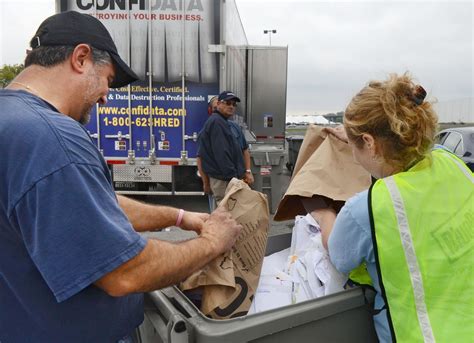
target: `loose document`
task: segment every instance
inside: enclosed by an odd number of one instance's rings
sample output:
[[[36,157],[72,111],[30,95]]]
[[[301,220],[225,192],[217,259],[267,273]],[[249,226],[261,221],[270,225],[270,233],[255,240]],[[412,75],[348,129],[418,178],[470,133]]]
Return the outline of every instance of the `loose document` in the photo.
[[[347,281],[347,277],[336,270],[330,261],[328,254],[322,243],[320,227],[310,214],[303,216],[296,216],[292,237],[291,247],[268,256],[264,258],[258,287],[250,308],[248,314],[256,313],[293,304],[342,291]]]

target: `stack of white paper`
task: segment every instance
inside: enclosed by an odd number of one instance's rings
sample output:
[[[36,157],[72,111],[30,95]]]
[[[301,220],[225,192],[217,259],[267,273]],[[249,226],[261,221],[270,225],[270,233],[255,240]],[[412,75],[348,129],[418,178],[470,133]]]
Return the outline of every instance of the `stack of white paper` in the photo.
[[[337,271],[331,263],[328,255],[322,244],[320,227],[310,214],[306,216],[296,216],[293,231],[291,247],[264,258],[259,284],[251,307],[248,314],[260,312],[292,304],[341,291],[348,278]]]

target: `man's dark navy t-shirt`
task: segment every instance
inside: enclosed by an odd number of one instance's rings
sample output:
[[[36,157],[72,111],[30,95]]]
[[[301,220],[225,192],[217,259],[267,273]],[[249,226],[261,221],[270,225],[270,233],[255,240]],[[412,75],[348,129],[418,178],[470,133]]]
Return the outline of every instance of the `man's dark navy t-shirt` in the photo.
[[[1,90],[0,95],[0,329],[0,342],[114,342],[132,332],[143,320],[143,300],[140,294],[121,297],[111,297],[92,283],[138,254],[146,244],[146,240],[136,233],[118,205],[106,164],[85,130],[80,124],[37,97],[22,91]]]

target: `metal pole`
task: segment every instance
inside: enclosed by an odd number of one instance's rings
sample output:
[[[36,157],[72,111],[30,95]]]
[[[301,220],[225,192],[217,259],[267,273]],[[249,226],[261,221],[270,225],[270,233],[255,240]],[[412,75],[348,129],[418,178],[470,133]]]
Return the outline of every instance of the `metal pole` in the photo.
[[[272,29],[270,30],[263,30],[264,35],[265,34],[268,34],[269,36],[269,42],[270,46],[272,45],[271,42],[271,36],[273,32],[273,34],[278,32],[276,31],[278,30]]]
[[[185,91],[186,81],[185,58],[186,47],[185,45],[186,21],[185,23],[186,9],[185,2],[183,2],[182,11],[182,20],[181,48],[181,67],[182,77],[181,81],[182,93],[182,111],[181,115],[182,133],[182,142],[181,159],[184,163],[185,158],[187,158],[186,154],[185,139],[185,111],[186,107],[185,98],[186,93]]]
[[[149,77],[148,81],[149,89],[149,131],[150,139],[149,152],[152,152],[152,155],[149,157],[154,165],[154,160],[156,156],[154,135],[153,134],[153,98],[152,100],[153,94],[153,81],[152,58],[152,43],[153,39],[152,34],[152,24],[151,17],[152,13],[151,8],[151,4],[152,3],[148,2],[148,28],[147,26],[148,32],[148,63]]]
[[[128,112],[129,128],[129,144],[128,157],[134,156],[134,152],[132,132],[132,117],[131,94],[131,88],[130,84],[127,85],[128,103],[128,108],[129,114]],[[129,3],[131,1],[127,1],[127,15],[128,25],[127,30],[128,28],[127,37],[128,37],[127,42],[127,62],[130,66],[131,56],[131,47],[130,49],[131,41],[130,43],[131,35],[131,23],[130,19],[131,15]]]

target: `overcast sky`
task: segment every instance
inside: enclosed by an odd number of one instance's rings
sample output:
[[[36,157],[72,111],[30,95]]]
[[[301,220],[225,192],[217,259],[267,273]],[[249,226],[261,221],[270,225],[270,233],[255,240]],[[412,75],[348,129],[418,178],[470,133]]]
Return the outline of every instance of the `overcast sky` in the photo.
[[[441,101],[474,97],[473,17],[474,13],[473,1],[347,1],[330,1],[236,0],[249,42],[253,45],[269,45],[269,36],[263,34],[263,29],[276,29],[277,33],[272,35],[272,45],[287,45],[289,49],[287,114],[308,114],[334,112],[343,110],[352,96],[371,79],[385,78],[388,73],[410,71],[432,96]],[[28,40],[43,19],[55,12],[54,0],[0,0],[0,65],[22,63]]]

